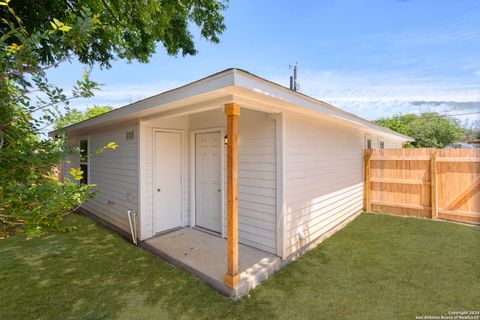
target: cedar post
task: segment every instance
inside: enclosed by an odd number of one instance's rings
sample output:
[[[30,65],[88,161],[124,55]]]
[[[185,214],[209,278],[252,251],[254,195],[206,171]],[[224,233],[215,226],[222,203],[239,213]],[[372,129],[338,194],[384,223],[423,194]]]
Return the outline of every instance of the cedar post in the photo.
[[[371,211],[371,161],[370,159],[372,155],[372,149],[368,149],[364,151],[364,168],[365,166],[364,175],[364,211],[369,212]]]
[[[437,172],[436,155],[434,152],[431,156],[431,209],[431,219],[437,219],[438,217],[438,209],[437,178]]]
[[[227,117],[227,207],[228,205],[227,214],[227,270],[224,281],[225,285],[231,288],[236,287],[240,282],[240,275],[238,272],[238,117],[240,114],[240,105],[233,103],[225,104],[225,113]]]

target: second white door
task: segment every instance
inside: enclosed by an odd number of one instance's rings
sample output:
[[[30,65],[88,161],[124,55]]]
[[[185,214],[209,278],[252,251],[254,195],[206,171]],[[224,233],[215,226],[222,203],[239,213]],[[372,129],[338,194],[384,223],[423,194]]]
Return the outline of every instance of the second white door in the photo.
[[[199,133],[195,134],[195,195],[196,197],[195,202],[196,224],[198,226],[216,232],[221,233],[222,227],[222,210],[221,206],[222,188],[221,170],[222,166],[221,159],[221,154],[222,150],[221,145],[221,134],[218,130],[217,132]]]

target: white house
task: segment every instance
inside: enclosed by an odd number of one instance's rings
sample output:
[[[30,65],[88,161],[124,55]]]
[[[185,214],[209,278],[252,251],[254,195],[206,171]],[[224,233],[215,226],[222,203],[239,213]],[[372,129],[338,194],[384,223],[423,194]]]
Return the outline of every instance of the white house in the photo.
[[[67,174],[71,166],[84,168],[89,182],[97,185],[98,197],[82,205],[84,210],[131,234],[127,211],[136,212],[136,236],[141,244],[154,240],[161,246],[164,236],[182,230],[181,236],[192,228],[229,248],[221,253],[225,260],[220,267],[225,277],[226,288],[238,289],[243,281],[243,274],[249,266],[242,266],[242,251],[265,254],[278,265],[290,259],[354,218],[363,208],[363,148],[401,148],[403,143],[411,139],[330,105],[239,69],[228,69],[191,83],[151,97],[62,129],[69,133],[71,143],[92,152],[113,141],[120,146],[116,149],[93,155],[82,163],[76,155],[65,166]],[[196,270],[195,261],[202,260],[202,253],[192,262],[179,259],[180,263]],[[180,244],[177,237],[172,246]]]

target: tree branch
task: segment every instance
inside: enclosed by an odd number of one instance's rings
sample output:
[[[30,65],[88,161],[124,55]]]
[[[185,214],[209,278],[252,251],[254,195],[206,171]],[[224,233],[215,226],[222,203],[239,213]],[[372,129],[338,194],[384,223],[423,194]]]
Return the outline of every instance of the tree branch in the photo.
[[[22,69],[13,71],[0,74],[0,79],[5,79],[11,76],[16,75],[21,75],[25,73],[36,73],[38,72],[47,70],[53,67],[56,67],[63,62],[67,61],[70,57],[71,56],[68,56],[50,65],[42,67],[29,67],[25,68],[21,67],[21,68]]]

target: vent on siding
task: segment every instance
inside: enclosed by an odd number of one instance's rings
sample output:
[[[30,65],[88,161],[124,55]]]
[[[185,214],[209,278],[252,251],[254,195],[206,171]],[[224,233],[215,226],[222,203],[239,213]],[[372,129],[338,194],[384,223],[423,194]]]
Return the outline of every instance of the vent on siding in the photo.
[[[129,140],[133,140],[134,138],[134,131],[127,131],[126,134],[126,139]]]

